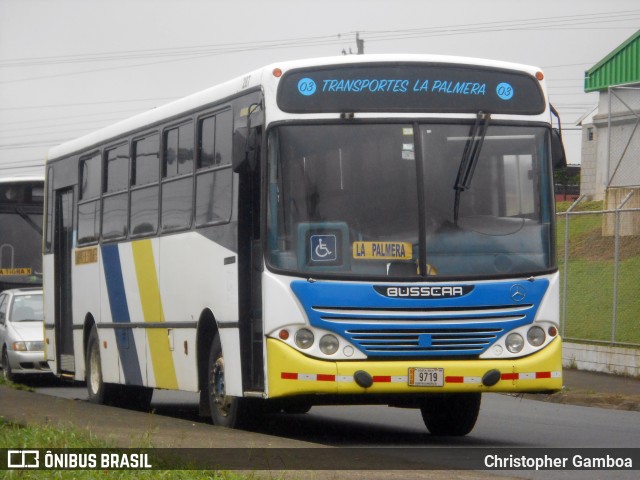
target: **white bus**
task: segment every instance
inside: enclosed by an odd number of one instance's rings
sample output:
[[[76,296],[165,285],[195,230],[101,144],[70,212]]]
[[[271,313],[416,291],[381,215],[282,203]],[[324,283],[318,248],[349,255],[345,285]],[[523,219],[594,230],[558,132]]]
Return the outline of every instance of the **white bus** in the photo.
[[[558,334],[558,272],[555,247],[553,167],[563,162],[561,138],[554,128],[542,73],[537,68],[493,61],[439,56],[371,55],[303,60],[272,65],[52,149],[47,160],[47,208],[44,250],[46,351],[52,370],[61,376],[87,381],[90,401],[147,408],[154,388],[200,392],[200,410],[218,425],[239,426],[266,411],[305,412],[317,404],[374,404],[418,408],[433,435],[464,435],[474,428],[482,392],[547,392],[561,389],[561,340]]]

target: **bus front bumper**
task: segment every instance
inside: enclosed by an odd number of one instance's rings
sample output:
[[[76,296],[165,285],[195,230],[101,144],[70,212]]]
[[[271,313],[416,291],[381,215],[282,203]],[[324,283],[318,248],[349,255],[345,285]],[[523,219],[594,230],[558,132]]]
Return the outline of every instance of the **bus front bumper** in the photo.
[[[267,338],[268,386],[268,398],[320,394],[346,395],[361,394],[410,394],[423,395],[432,393],[475,392],[500,392],[529,393],[558,391],[562,389],[562,343],[559,337],[542,350],[526,357],[513,359],[461,360],[398,360],[350,361],[330,362],[307,357],[279,340]],[[442,369],[442,386],[409,386],[409,371],[416,368]],[[354,377],[355,372],[366,372],[372,381],[371,386],[366,388],[359,385]],[[483,383],[483,378],[490,370],[495,384],[488,386]]]

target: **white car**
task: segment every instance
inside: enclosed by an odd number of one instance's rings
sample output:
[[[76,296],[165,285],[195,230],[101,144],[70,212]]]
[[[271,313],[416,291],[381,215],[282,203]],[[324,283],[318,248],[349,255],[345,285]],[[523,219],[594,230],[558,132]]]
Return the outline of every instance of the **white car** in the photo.
[[[0,293],[0,342],[2,355],[1,360],[4,377],[8,380],[13,380],[17,374],[50,374],[51,372],[45,359],[44,346],[43,317],[43,294],[40,288],[9,289]]]

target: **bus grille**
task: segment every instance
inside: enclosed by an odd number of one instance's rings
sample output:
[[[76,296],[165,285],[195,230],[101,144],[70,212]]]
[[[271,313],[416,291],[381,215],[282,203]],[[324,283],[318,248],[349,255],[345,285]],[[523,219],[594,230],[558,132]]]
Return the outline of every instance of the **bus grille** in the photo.
[[[386,355],[403,356],[421,355],[436,356],[464,355],[477,356],[483,352],[507,331],[525,320],[533,305],[525,304],[514,306],[498,306],[467,308],[362,309],[339,307],[313,307],[313,312],[317,314],[323,325],[341,333],[351,342],[369,356],[382,356]]]
[[[478,329],[463,328],[457,329],[450,328],[446,329],[417,329],[395,330],[363,330],[355,329],[345,331],[350,340],[368,354],[399,352],[407,353],[466,352],[470,354],[478,354],[499,337],[504,330],[500,328]]]

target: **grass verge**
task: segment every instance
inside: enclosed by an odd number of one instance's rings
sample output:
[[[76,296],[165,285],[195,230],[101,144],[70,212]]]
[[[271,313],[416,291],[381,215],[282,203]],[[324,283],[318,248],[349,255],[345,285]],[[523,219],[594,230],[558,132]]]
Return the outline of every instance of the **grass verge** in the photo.
[[[242,475],[224,471],[181,470],[26,470],[8,470],[0,473],[6,479],[61,479],[88,480],[97,478],[112,479],[142,480],[163,479],[226,480],[246,480],[254,477],[250,475]],[[44,425],[38,425],[22,426],[10,423],[0,419],[0,449],[23,449],[36,448],[57,449],[61,448],[90,449],[115,448],[115,446],[101,440],[87,433],[77,431],[71,428],[61,428]]]

